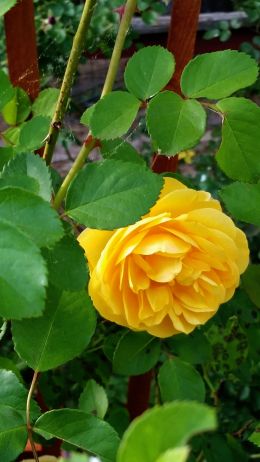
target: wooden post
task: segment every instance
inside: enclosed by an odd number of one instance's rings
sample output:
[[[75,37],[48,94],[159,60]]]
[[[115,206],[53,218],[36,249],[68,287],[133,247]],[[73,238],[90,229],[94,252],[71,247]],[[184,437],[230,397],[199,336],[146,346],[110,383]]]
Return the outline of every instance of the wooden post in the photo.
[[[19,86],[25,90],[32,100],[36,98],[39,92],[39,74],[37,50],[34,17],[34,11],[33,0],[19,0],[15,7],[14,7],[4,16],[5,22],[6,42],[9,72],[10,78],[14,86]]]
[[[197,32],[198,21],[201,5],[201,0],[174,0],[171,18],[171,22],[168,37],[167,46],[168,50],[174,54],[176,62],[176,70],[172,80],[166,88],[173,91],[181,95],[180,84],[180,77],[185,66],[193,56]],[[149,404],[151,382],[153,375],[153,370],[147,373],[139,376],[130,377],[128,388],[128,401],[127,406],[131,420],[144,412],[148,408]],[[175,172],[178,165],[178,156],[171,157],[156,155],[155,154],[151,168],[155,173],[171,172]]]

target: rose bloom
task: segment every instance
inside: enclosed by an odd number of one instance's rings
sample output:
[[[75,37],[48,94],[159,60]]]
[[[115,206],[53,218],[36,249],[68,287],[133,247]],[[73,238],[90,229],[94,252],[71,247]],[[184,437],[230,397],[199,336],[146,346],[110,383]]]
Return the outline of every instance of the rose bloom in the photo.
[[[245,271],[249,261],[249,251],[245,235],[222,210],[219,201],[213,199],[209,193],[188,188],[176,179],[164,178],[164,186],[157,202],[141,220],[130,226],[111,231],[87,229],[81,233],[78,239],[86,254],[89,264],[90,272],[89,293],[96,308],[104,318],[136,331],[146,331],[155,336],[166,337],[179,333],[190,333],[197,326],[205,323],[215,314],[221,304],[228,301],[233,295],[236,288],[239,284],[240,274]]]

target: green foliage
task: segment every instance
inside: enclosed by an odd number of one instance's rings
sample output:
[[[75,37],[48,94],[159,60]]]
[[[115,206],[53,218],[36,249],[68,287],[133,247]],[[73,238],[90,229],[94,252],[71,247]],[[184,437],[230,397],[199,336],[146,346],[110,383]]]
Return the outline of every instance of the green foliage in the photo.
[[[108,407],[108,399],[105,391],[103,387],[98,384],[95,380],[89,380],[86,385],[80,397],[79,402],[79,409],[91,414],[95,415],[101,419],[103,419],[107,411]]]
[[[31,111],[31,103],[29,98],[26,92],[18,87],[14,89],[15,91],[13,99],[7,103],[4,107],[2,111],[3,117],[6,123],[10,125],[16,125],[20,124],[26,120],[29,115]]]
[[[160,456],[159,457],[156,461],[157,462],[184,462],[186,461],[189,454],[189,450],[188,447],[184,446],[185,447],[181,447],[173,449],[168,450]]]
[[[257,427],[255,431],[250,435],[249,440],[249,441],[253,443],[259,447],[260,447],[260,437],[259,426],[259,422]]]
[[[32,151],[37,149],[41,147],[44,143],[49,130],[50,120],[49,118],[41,116],[35,116],[30,120],[24,123],[21,129],[19,138],[19,142],[17,148],[21,152],[28,151]]]
[[[89,121],[90,128],[94,136],[102,140],[107,140],[114,139],[123,135],[129,130],[136,117],[140,104],[139,100],[129,93],[120,91],[116,91],[109,94],[103,98],[95,105]]]
[[[256,184],[252,184],[235,182],[221,190],[220,195],[230,213],[236,218],[242,221],[253,224],[260,227],[260,212],[259,208],[260,198],[260,183]]]
[[[0,17],[2,16],[8,11],[16,4],[17,0],[2,0],[0,8]]]
[[[22,452],[25,447],[28,435],[27,434],[27,430],[24,421],[23,416],[14,409],[6,407],[1,409],[0,416],[0,458],[6,462],[13,462],[18,455]]]
[[[11,84],[6,74],[0,69],[0,110],[1,112],[6,105],[6,104],[14,98],[15,94],[15,90]]]
[[[217,99],[229,96],[239,89],[252,85],[256,80],[258,73],[258,68],[256,62],[246,54],[231,50],[226,50],[207,54],[199,55],[189,62],[183,72],[181,80],[181,87],[184,95],[193,98],[205,97],[211,99]]]
[[[148,212],[151,207],[156,201],[164,180],[144,167],[133,163],[108,160],[102,162],[87,165],[79,173],[69,188],[66,200],[66,211],[69,216],[84,225],[92,228],[105,229],[114,229],[118,227],[126,226],[140,219],[142,215]]]
[[[101,457],[102,462],[114,462],[119,441],[119,439],[116,433],[109,424],[91,415],[79,410],[67,409],[61,409],[48,412],[41,416],[37,421],[34,428],[35,432],[47,439],[54,437],[61,439],[77,447],[85,450],[94,455]]]
[[[179,95],[169,91],[165,91],[154,98],[149,104],[147,114],[147,125],[149,133],[151,137],[163,154],[168,155],[174,155],[182,150],[187,149],[195,145],[203,135],[205,130],[206,114],[201,105],[196,101],[182,99]]]
[[[115,350],[113,357],[113,368],[116,373],[124,375],[140,375],[150,370],[158,361],[160,353],[160,342],[155,338],[144,332],[137,333],[131,332],[125,332],[117,344]]]
[[[159,383],[162,400],[164,402],[176,400],[194,400],[203,402],[205,399],[205,385],[199,373],[189,364],[177,358],[166,360],[160,369],[158,379],[159,377]]]
[[[113,140],[103,141],[101,147],[101,152],[102,156],[106,159],[119,160],[127,162],[132,162],[140,164],[144,164],[144,160],[141,155],[137,152],[133,146],[122,139],[118,138]]]
[[[139,99],[144,101],[155,95],[167,85],[173,74],[175,66],[175,62],[172,53],[161,47],[154,46],[152,47],[146,47],[137,52],[133,56],[128,62],[125,72],[125,82],[127,89]]]
[[[72,359],[80,354],[87,346],[95,330],[96,324],[96,316],[89,298],[85,291],[77,292],[62,292],[56,289],[49,288],[45,311],[43,315],[35,320],[30,319],[21,321],[16,321],[12,323],[12,332],[16,351],[28,364],[33,369],[39,371],[45,371],[56,367]]]
[[[35,117],[36,116],[53,117],[59,95],[59,90],[55,88],[49,88],[40,92],[40,93],[34,102],[32,106],[32,110]]]
[[[243,286],[249,297],[254,304],[259,308],[260,308],[260,265],[249,265],[246,271],[242,277],[242,280]]]
[[[204,431],[216,429],[216,420],[214,412],[206,406],[198,403],[181,402],[177,402],[154,408],[146,412],[132,423],[124,435],[119,448],[117,462],[132,462],[133,460],[137,462],[153,462],[166,451],[183,445],[194,435]]]
[[[217,108],[224,114],[224,121],[222,131],[222,142],[219,150],[217,154],[217,162],[226,175],[235,180],[255,182],[260,178],[260,166],[258,157],[259,153],[260,145],[259,137],[255,136],[260,128],[260,108],[252,102],[243,98],[229,98],[222,101],[217,104]]]

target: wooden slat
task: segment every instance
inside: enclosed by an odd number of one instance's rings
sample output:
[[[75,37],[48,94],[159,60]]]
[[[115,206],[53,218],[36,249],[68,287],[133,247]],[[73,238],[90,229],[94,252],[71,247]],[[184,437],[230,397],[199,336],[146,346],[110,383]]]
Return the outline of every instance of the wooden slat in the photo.
[[[10,10],[5,16],[5,22],[6,42],[8,62],[9,74],[13,85],[22,87],[34,101],[39,92],[39,73],[37,51],[34,17],[34,11],[33,0],[20,0],[15,7]]]

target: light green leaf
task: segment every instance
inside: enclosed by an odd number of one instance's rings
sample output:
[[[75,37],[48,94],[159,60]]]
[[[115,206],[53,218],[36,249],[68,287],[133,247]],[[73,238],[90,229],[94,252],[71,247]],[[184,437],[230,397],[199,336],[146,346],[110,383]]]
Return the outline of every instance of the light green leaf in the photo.
[[[21,152],[26,151],[32,151],[37,149],[41,147],[44,143],[48,134],[51,119],[47,117],[39,116],[34,116],[32,119],[24,123],[21,129],[19,139],[19,143],[16,149]]]
[[[26,425],[24,424],[24,420],[20,413],[11,408],[5,407],[0,406],[0,460],[4,462],[13,462],[17,457],[24,450],[28,437]]]
[[[260,109],[256,104],[249,100],[242,98],[237,98],[233,97],[222,101],[217,104],[218,109],[222,111],[224,115],[224,121],[222,131],[222,142],[216,158],[219,165],[226,175],[235,180],[254,182],[260,177],[260,138],[258,134],[260,130]]]
[[[4,222],[1,218],[0,225],[0,232],[1,236],[0,245],[0,297],[1,301],[0,306],[0,315],[7,319],[20,319],[26,317],[32,317],[39,316],[42,312],[44,308],[45,287],[47,284],[46,270],[44,261],[37,246],[13,224]]]
[[[185,445],[189,439],[196,434],[205,431],[214,430],[217,424],[215,412],[207,406],[193,402],[175,402],[146,411],[143,415],[134,420],[126,431],[119,447],[117,458],[117,462],[153,462],[160,456],[168,450]]]
[[[120,91],[115,91],[102,98],[95,106],[94,110],[91,116],[89,125],[94,137],[103,140],[113,139],[124,135],[130,128],[136,117],[140,104],[140,102],[132,95],[126,92]]]
[[[67,194],[66,203],[66,211],[69,216],[84,225],[92,228],[105,229],[113,229],[130,225],[138,220],[149,211],[156,201],[159,195],[163,182],[163,178],[153,173],[145,167],[132,163],[109,160],[86,165],[79,173],[75,179],[71,184]]]
[[[255,431],[251,434],[249,438],[248,438],[250,442],[254,443],[256,446],[260,447],[260,423],[258,423],[258,426]]]
[[[52,118],[54,114],[58,99],[60,91],[58,89],[54,88],[48,88],[40,92],[40,93],[34,102],[32,106],[33,115],[36,116],[44,116]]]
[[[93,105],[87,108],[82,115],[80,121],[83,125],[89,126],[91,117],[94,111],[96,104],[93,104]]]
[[[18,143],[21,130],[23,124],[17,127],[10,127],[1,134],[3,138],[3,139],[8,146],[16,147],[17,143]]]
[[[247,293],[252,302],[258,307],[260,308],[260,264],[252,264],[250,265],[249,265],[246,271],[242,276],[242,283],[243,287]]]
[[[260,211],[259,207],[260,199],[260,183],[256,184],[252,184],[235,182],[230,185],[225,187],[221,190],[219,194],[226,206],[230,213],[236,218],[242,221],[253,224],[260,227]]]
[[[17,0],[1,0],[0,9],[0,17],[2,16],[14,6],[17,2]],[[0,86],[1,88],[1,84]]]
[[[44,249],[44,256],[47,262],[48,271],[52,284],[61,289],[72,291],[78,291],[83,289],[86,287],[88,275],[87,268],[87,263],[85,258],[83,249],[80,246],[77,240],[72,236],[64,236],[55,246],[53,249]]]
[[[124,375],[137,375],[142,374],[152,369],[159,360],[160,352],[160,341],[145,332],[139,332],[137,333],[129,331],[124,334],[120,339],[115,350],[113,358],[113,368],[116,373]]]
[[[108,407],[108,399],[105,391],[103,387],[99,385],[96,381],[92,379],[87,382],[85,387],[79,398],[79,408],[87,413],[95,415],[101,419],[103,419],[107,411]]]
[[[26,404],[28,392],[19,380],[15,374],[15,373],[9,370],[0,370],[0,381],[1,385],[0,390],[0,414],[1,414],[2,409],[6,407],[14,410],[19,413],[23,418],[25,424],[26,420]],[[40,413],[40,409],[33,399],[31,402],[31,419],[34,420],[39,417]]]
[[[186,446],[182,447],[179,447],[174,449],[170,449],[168,450],[159,457],[156,461],[157,462],[186,462],[187,459],[189,454],[189,448]]]
[[[63,233],[63,229],[60,221],[58,215],[50,205],[40,197],[28,191],[13,187],[6,187],[0,190],[0,215],[2,219],[14,225],[32,239],[38,246],[43,247],[52,245],[62,237]]]
[[[12,125],[16,125],[20,124],[26,120],[29,115],[31,111],[31,104],[30,99],[26,92],[22,88],[16,87],[15,92],[13,99],[6,104],[2,111],[3,117],[7,124]]]
[[[181,80],[181,87],[184,95],[193,98],[205,97],[211,99],[219,99],[229,96],[238,90],[251,85],[256,81],[258,73],[258,67],[256,61],[247,54],[233,50],[225,50],[199,55],[197,56],[187,64],[183,72]]]
[[[159,383],[161,395],[163,402],[177,400],[194,400],[203,402],[205,399],[205,385],[200,375],[194,367],[187,363],[177,358],[166,360],[160,369],[158,379],[159,377]]]
[[[50,201],[51,197],[51,182],[49,169],[43,159],[36,155],[31,153],[27,154],[22,154],[18,155],[6,165],[3,171],[0,175],[0,188],[4,186],[14,186],[21,187],[35,193],[47,201]],[[30,183],[28,180],[28,189],[26,186],[26,180],[34,179],[34,189],[30,190]]]
[[[120,138],[114,140],[104,141],[102,142],[101,151],[102,156],[106,159],[119,160],[127,162],[132,162],[144,165],[144,159],[135,149],[131,144],[127,142]]]
[[[36,423],[33,430],[47,439],[54,437],[61,439],[86,451],[101,458],[101,462],[114,462],[119,442],[118,436],[114,429],[106,422],[82,411],[69,409],[61,409],[48,412],[41,416]]]
[[[173,155],[181,151],[194,146],[204,134],[206,121],[206,114],[203,108],[197,101],[183,99],[178,95],[169,91],[165,91],[156,96],[148,105],[147,118],[147,127],[150,135],[157,146],[165,155]]]
[[[126,67],[124,78],[127,89],[138,98],[142,100],[146,100],[156,94],[167,85],[174,72],[175,66],[175,61],[171,52],[160,46],[149,46],[140,50],[131,57]]]
[[[12,100],[15,95],[15,90],[10,81],[7,75],[1,70],[0,71],[0,111],[2,111],[5,106],[8,102]],[[3,7],[1,1],[0,10],[0,17],[1,15],[1,10]]]
[[[28,364],[33,369],[39,371],[45,371],[56,367],[72,359],[80,354],[87,346],[95,330],[96,322],[96,315],[89,297],[85,291],[77,292],[61,292],[51,287],[48,291],[46,306],[43,316],[39,318],[13,322],[12,326],[13,338],[16,351]]]

